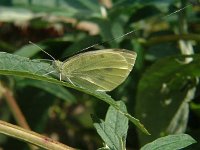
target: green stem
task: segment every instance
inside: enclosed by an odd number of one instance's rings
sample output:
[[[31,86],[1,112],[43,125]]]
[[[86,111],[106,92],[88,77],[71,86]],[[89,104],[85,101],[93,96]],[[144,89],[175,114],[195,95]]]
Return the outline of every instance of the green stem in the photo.
[[[0,121],[0,133],[16,138],[23,141],[27,142],[45,149],[52,150],[75,150],[75,149],[58,142],[54,140],[36,133],[32,131],[27,130],[17,126],[11,124],[3,121]]]

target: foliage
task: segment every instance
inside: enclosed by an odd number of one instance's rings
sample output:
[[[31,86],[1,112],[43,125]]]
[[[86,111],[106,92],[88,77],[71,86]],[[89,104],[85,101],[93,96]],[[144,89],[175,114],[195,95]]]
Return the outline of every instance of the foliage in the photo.
[[[14,100],[22,112],[30,127],[33,131],[44,134],[51,138],[55,138],[66,145],[82,149],[95,149],[102,147],[101,149],[132,149],[156,149],[155,147],[162,149],[182,148],[192,144],[199,140],[199,112],[200,107],[198,102],[200,66],[199,43],[200,39],[199,32],[199,1],[193,1],[179,0],[175,1],[149,0],[138,1],[124,0],[103,1],[91,0],[77,1],[65,0],[50,0],[46,1],[26,0],[11,0],[7,1],[0,1],[0,99],[0,112],[2,120],[16,124],[23,122],[16,112],[17,108],[10,103],[8,95],[11,91]],[[49,59],[49,56],[44,53],[36,46],[29,44],[29,40],[35,43],[54,57],[62,61],[80,51],[99,49],[116,48],[134,50],[138,56],[133,70],[126,81],[113,91],[108,93],[96,92],[81,88],[59,80],[57,74],[45,76],[43,75],[53,69],[51,63],[43,59]],[[26,149],[27,145],[14,139],[10,139],[8,136],[0,135],[0,146],[5,149]],[[199,143],[189,146],[193,149],[199,149]],[[147,132],[146,128],[152,135],[145,135],[142,131]],[[128,124],[128,119],[136,125]],[[106,102],[110,106],[107,112]],[[106,118],[104,120],[98,118]]]

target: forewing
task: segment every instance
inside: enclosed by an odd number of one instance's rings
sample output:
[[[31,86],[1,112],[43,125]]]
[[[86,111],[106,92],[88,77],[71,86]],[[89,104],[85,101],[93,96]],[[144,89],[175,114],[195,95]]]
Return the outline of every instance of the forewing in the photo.
[[[120,52],[121,55],[123,55],[127,62],[129,66],[130,67],[128,67],[130,71],[131,71],[135,63],[135,62],[137,55],[135,52],[123,49],[121,51],[121,49],[116,51]]]
[[[62,75],[64,76],[65,74],[69,75],[70,80],[74,83],[80,86],[91,89],[92,90],[111,91],[124,81],[132,69],[132,68],[134,64],[135,57],[135,53],[133,53],[128,51],[118,50],[114,50],[110,49],[108,50],[101,50],[83,53],[76,56],[72,58],[65,62],[64,61],[63,71],[64,71]]]

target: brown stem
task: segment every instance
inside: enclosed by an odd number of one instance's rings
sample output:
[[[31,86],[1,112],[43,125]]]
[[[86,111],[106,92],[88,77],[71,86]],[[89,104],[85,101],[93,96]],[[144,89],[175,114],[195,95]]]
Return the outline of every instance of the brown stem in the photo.
[[[12,92],[8,89],[5,89],[5,91],[3,95],[5,98],[13,114],[15,119],[19,126],[20,126],[26,129],[30,130],[30,128],[25,118],[18,105],[14,97],[13,96]]]
[[[149,46],[159,43],[172,41],[185,40],[189,40],[200,41],[200,35],[196,34],[183,34],[179,35],[168,35],[155,37],[148,39],[149,40],[144,43],[146,46]]]
[[[32,131],[28,130],[22,128],[11,124],[3,121],[0,121],[0,133],[16,138],[23,141],[28,142],[32,144],[36,145],[42,148],[50,150],[75,150],[74,148],[67,146],[54,140],[47,137],[41,135]]]
[[[2,85],[1,81],[0,83],[0,99],[3,95],[4,96],[13,114],[16,121],[22,128],[19,127],[5,122],[4,121],[0,121],[0,133],[22,140],[31,143],[29,146],[32,150],[38,149],[35,145],[42,147],[47,149],[58,150],[74,150],[74,148],[69,147],[63,144],[46,137],[43,136],[34,132],[30,131],[31,130],[26,120],[17,103],[12,93],[9,89]],[[34,145],[30,145],[33,144],[35,144]]]
[[[14,97],[13,98],[13,93],[7,88],[5,88],[0,82],[0,88],[2,96],[5,97],[5,101],[6,100],[8,105],[9,105],[10,110],[11,110],[14,117],[18,125],[24,128],[25,129],[31,130],[25,118],[18,105]],[[29,148],[32,150],[34,150],[38,148],[34,146],[29,144]]]

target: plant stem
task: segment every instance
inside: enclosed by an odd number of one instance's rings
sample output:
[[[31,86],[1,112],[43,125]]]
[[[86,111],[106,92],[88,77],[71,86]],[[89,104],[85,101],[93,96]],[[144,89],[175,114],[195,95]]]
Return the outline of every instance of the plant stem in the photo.
[[[188,40],[199,41],[200,43],[200,35],[198,34],[181,34],[177,35],[168,35],[153,37],[149,39],[147,40],[149,41],[144,42],[145,46],[150,46],[158,43],[167,42],[173,41],[184,40]]]
[[[18,125],[26,129],[31,130],[24,116],[17,103],[14,97],[13,96],[12,92],[8,89],[5,88],[5,90],[4,94],[3,94],[9,106],[16,121]]]
[[[35,145],[45,149],[52,150],[75,150],[75,149],[65,145],[47,137],[41,135],[32,131],[27,130],[17,126],[11,124],[3,121],[0,121],[0,133],[13,137],[18,139]]]

